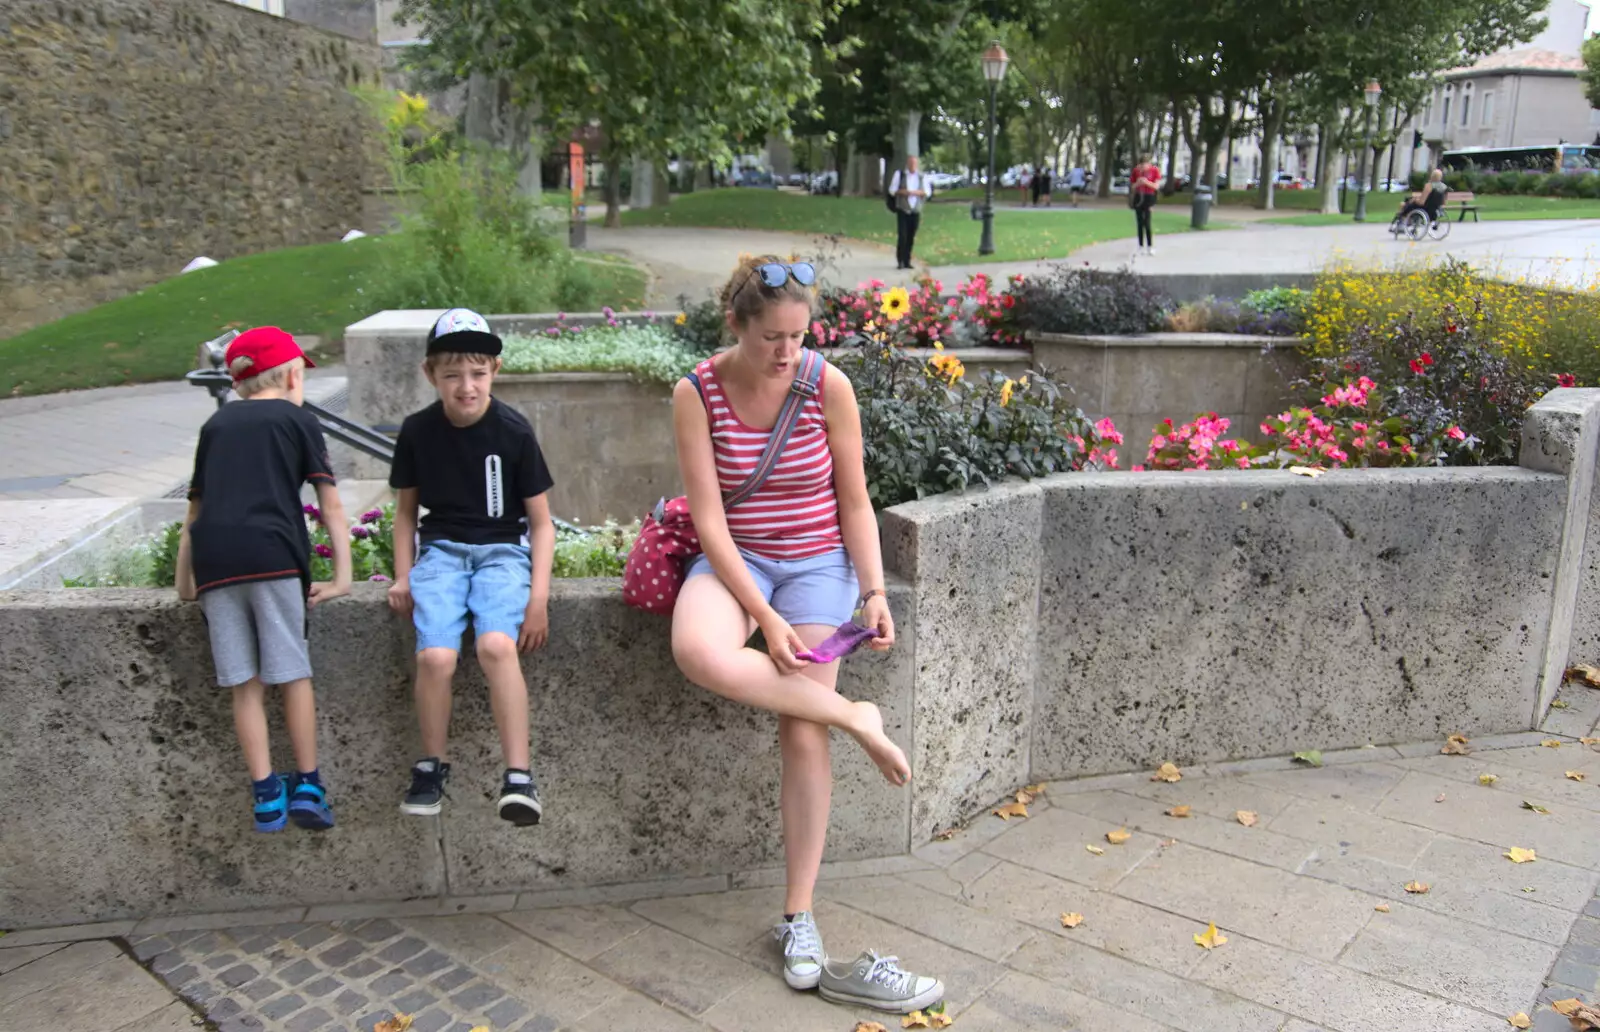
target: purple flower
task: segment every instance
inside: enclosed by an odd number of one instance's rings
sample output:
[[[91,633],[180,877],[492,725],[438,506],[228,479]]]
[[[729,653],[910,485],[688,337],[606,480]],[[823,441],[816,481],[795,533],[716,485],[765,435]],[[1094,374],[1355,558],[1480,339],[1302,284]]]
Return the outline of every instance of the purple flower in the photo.
[[[643,317],[647,320],[652,321],[656,318],[655,313],[651,311],[647,311],[643,313]]]
[[[382,510],[378,508],[374,508],[362,514],[360,518],[363,524],[372,524],[381,520],[383,516]]]
[[[386,583],[390,581],[390,578],[383,574],[379,573],[374,573],[369,578],[370,582]]]
[[[358,540],[365,540],[370,536],[370,532],[364,526],[358,525],[351,528],[351,537]]]
[[[602,314],[609,319],[614,315],[614,310],[609,306],[602,307]]]
[[[546,334],[552,336],[559,336],[560,332],[561,332],[559,327],[552,326],[546,329]]]
[[[303,507],[303,513],[321,523],[322,517],[320,511],[315,505],[308,504]]]
[[[564,321],[566,317],[566,313],[562,312],[557,312],[556,318],[558,322]]]
[[[314,549],[317,555],[326,559],[331,559],[333,556],[333,551],[329,545],[323,544],[317,544]]]

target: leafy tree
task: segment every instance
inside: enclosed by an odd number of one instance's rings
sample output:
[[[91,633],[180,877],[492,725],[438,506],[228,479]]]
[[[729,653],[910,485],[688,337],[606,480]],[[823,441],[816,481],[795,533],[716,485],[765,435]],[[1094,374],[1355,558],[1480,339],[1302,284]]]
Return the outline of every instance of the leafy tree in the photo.
[[[505,77],[539,105],[543,121],[557,133],[597,124],[601,137],[601,155],[608,169],[606,225],[619,224],[620,185],[616,171],[630,154],[662,160],[672,153],[724,161],[731,156],[730,141],[755,140],[770,129],[787,127],[789,112],[818,89],[811,53],[847,0],[566,0],[532,3],[527,0],[401,0],[401,16],[419,23],[429,42],[423,59],[459,80],[476,73]]]
[[[1592,35],[1583,43],[1582,54],[1585,70],[1582,77],[1586,96],[1592,108],[1600,108],[1600,35]]]

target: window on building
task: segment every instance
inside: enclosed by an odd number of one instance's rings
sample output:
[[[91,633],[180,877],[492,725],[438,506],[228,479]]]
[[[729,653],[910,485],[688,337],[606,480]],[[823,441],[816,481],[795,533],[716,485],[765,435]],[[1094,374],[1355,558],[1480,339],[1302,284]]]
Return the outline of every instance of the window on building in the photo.
[[[1430,91],[1426,97],[1424,109],[1422,115],[1422,127],[1426,128],[1432,125],[1433,120],[1435,91]]]
[[[1469,82],[1463,86],[1460,109],[1460,123],[1463,128],[1470,126],[1471,104],[1473,97],[1473,84]]]
[[[1482,96],[1480,103],[1481,113],[1481,120],[1483,127],[1490,127],[1493,123],[1495,92],[1487,89]]]
[[[1448,89],[1443,98],[1442,105],[1442,116],[1441,125],[1447,129],[1450,124],[1450,117],[1452,96]]]

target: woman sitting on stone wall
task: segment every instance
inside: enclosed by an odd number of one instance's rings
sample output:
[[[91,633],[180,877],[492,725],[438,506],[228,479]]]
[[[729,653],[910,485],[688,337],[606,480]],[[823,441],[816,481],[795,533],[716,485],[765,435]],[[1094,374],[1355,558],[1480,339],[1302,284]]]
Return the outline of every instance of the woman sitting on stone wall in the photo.
[[[723,305],[736,345],[696,367],[697,378],[680,381],[673,396],[676,445],[692,518],[704,552],[693,561],[675,607],[672,634],[675,659],[688,679],[725,697],[777,713],[782,763],[781,814],[787,870],[786,912],[774,931],[783,944],[785,981],[796,990],[818,987],[827,1000],[904,1013],[931,1005],[944,995],[941,982],[899,970],[895,958],[868,951],[846,967],[828,963],[812,912],[813,893],[824,851],[832,785],[828,730],[838,727],[855,738],[891,783],[902,787],[911,775],[904,752],[886,735],[880,710],[871,702],[846,700],[835,692],[838,663],[810,663],[795,656],[826,639],[859,608],[861,625],[877,632],[869,646],[884,651],[894,643],[894,626],[886,597],[876,518],[867,493],[859,412],[850,380],[803,345],[815,302],[813,266],[768,258],[743,261],[722,292]],[[723,496],[736,492],[758,465],[788,396],[800,392],[799,416],[760,489],[726,508]],[[745,645],[758,626],[768,646],[766,655]]]

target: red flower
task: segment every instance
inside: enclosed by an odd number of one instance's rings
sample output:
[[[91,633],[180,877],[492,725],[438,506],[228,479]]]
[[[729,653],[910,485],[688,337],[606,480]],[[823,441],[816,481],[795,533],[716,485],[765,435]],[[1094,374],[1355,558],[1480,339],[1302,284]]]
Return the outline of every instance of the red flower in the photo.
[[[1576,387],[1576,377],[1572,374],[1558,374],[1556,378],[1559,387],[1567,388]]]
[[[1434,364],[1434,360],[1430,353],[1424,352],[1419,357],[1424,366],[1430,366]]]
[[[1412,359],[1409,363],[1410,370],[1415,374],[1420,375],[1425,375],[1425,368],[1421,362],[1416,359]]]
[[[1452,323],[1448,323],[1446,326],[1446,332],[1450,334],[1454,334],[1458,332],[1458,328],[1456,324]]]

